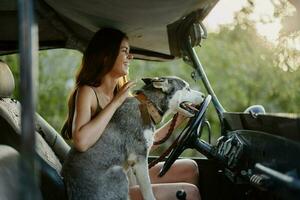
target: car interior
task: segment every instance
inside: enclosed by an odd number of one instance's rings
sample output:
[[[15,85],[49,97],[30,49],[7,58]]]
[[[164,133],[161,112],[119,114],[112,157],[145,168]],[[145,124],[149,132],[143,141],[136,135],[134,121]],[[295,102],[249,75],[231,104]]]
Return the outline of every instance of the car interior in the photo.
[[[195,117],[191,119],[183,130],[179,143],[166,158],[166,162],[161,173],[165,173],[185,149],[194,149],[205,157],[193,158],[199,166],[199,189],[203,200],[226,199],[246,200],[259,199],[290,199],[295,200],[300,198],[300,162],[299,158],[300,146],[300,116],[287,116],[266,112],[262,105],[252,105],[243,112],[231,112],[224,109],[218,99],[211,86],[201,63],[193,48],[200,45],[202,40],[207,37],[207,32],[202,22],[219,0],[181,0],[149,1],[135,0],[131,1],[115,0],[108,1],[100,0],[96,1],[92,0],[36,0],[34,11],[38,19],[37,25],[17,17],[22,14],[20,5],[16,1],[4,0],[0,3],[0,22],[2,26],[0,30],[0,55],[19,53],[27,62],[34,60],[32,54],[25,54],[33,51],[33,47],[21,46],[23,42],[39,36],[36,42],[40,50],[60,48],[83,50],[95,31],[102,27],[110,26],[118,28],[128,33],[132,46],[131,52],[136,59],[152,61],[168,61],[181,58],[192,67],[199,80],[201,80],[207,93],[206,97]],[[22,116],[21,110],[32,104],[25,101],[21,103],[12,97],[15,86],[14,78],[7,64],[0,60],[0,195],[0,199],[17,199],[20,188],[20,176],[25,176],[18,171],[20,161],[26,164],[22,166],[28,171],[34,168],[27,160],[36,160],[38,172],[34,179],[38,185],[38,195],[43,199],[68,199],[61,174],[62,165],[70,147],[57,131],[39,114],[33,112],[34,117],[24,112],[26,116]],[[209,105],[213,105],[215,111],[218,116],[221,135],[216,144],[205,141],[201,136],[204,129],[210,130],[205,114]],[[35,141],[22,141],[21,133],[30,125],[31,120],[34,121],[34,135]],[[39,26],[38,33],[28,34],[28,28]],[[23,95],[21,99],[26,97],[26,91],[33,88],[22,87]],[[31,70],[31,66],[27,65],[21,74]],[[30,154],[30,146],[35,148],[34,155]],[[32,79],[30,74],[23,84]],[[21,64],[26,63],[21,58]],[[29,37],[24,39],[20,35]]]

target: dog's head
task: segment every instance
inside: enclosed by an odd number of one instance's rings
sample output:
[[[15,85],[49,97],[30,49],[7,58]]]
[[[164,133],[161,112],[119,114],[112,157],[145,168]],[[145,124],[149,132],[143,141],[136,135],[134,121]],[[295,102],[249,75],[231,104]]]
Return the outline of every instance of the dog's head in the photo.
[[[189,117],[193,116],[195,112],[190,105],[192,104],[197,105],[203,101],[204,95],[200,92],[193,90],[189,87],[189,84],[185,81],[177,77],[157,77],[153,78],[142,78],[145,84],[141,89],[136,92],[137,94],[142,93],[145,95],[148,100],[152,102],[162,115],[164,115],[169,112],[174,113],[179,112],[184,115]]]

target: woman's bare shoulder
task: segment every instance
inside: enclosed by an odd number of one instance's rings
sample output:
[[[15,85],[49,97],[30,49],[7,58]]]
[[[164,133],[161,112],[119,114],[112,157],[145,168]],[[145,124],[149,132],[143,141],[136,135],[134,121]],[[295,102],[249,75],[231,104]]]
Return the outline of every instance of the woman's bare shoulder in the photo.
[[[83,108],[89,108],[91,111],[93,116],[97,110],[97,97],[95,97],[95,93],[93,88],[91,86],[83,85],[85,86],[81,86],[78,88],[77,99],[77,105]]]
[[[78,86],[77,95],[77,99],[83,99],[87,100],[91,98],[94,94],[93,90],[91,86],[84,85],[79,87]]]
[[[79,85],[78,90],[79,95],[80,93],[91,94],[93,93],[93,88],[92,87],[87,85],[82,85],[84,86],[80,86]]]

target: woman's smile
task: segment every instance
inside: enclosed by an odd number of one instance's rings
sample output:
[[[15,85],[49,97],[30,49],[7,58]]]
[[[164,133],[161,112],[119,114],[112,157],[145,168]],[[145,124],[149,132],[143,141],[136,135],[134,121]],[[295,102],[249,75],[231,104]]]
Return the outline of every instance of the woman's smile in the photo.
[[[114,65],[113,70],[116,75],[120,77],[128,74],[129,66],[130,64],[130,60],[134,57],[129,53],[130,46],[129,48],[129,43],[127,39],[125,39],[121,42],[119,54]]]

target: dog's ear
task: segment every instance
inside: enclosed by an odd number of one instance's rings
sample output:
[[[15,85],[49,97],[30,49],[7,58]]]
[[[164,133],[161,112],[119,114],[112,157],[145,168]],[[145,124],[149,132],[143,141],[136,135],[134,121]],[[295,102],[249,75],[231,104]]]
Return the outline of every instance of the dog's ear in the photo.
[[[142,78],[142,79],[146,85],[148,85],[152,84],[153,87],[159,89],[160,89],[164,92],[167,93],[169,92],[171,88],[170,87],[170,83],[169,85],[168,79],[167,79],[163,77],[155,77],[153,78]]]
[[[146,78],[142,78],[143,82],[147,85],[149,85],[153,83],[155,81],[161,81],[166,79],[159,77],[144,77]]]
[[[156,88],[160,89],[164,92],[168,93],[170,90],[170,83],[169,85],[168,79],[162,78],[158,78],[160,79],[153,80],[152,83],[154,88]]]
[[[142,81],[147,85],[151,84],[152,82],[152,78],[142,78]]]

